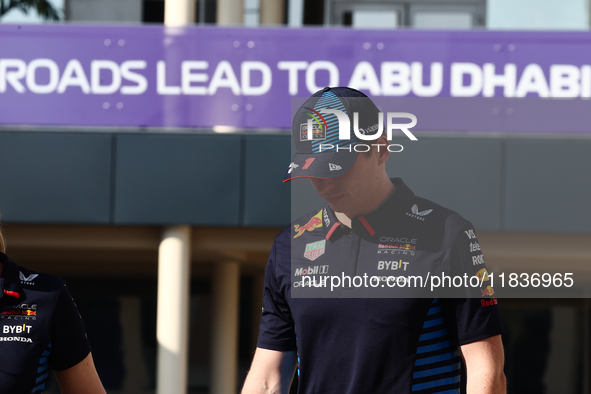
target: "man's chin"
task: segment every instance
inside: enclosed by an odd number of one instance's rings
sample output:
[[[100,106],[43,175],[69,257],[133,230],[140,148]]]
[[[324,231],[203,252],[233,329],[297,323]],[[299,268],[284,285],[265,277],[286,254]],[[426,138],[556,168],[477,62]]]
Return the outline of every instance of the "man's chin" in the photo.
[[[343,204],[335,203],[337,204],[331,203],[330,204],[327,200],[329,206],[335,213],[346,214],[347,210],[348,211],[346,206]]]
[[[342,212],[336,210],[335,207],[343,207],[343,200],[345,196],[344,194],[333,197],[324,197],[325,200],[329,205],[336,212]]]

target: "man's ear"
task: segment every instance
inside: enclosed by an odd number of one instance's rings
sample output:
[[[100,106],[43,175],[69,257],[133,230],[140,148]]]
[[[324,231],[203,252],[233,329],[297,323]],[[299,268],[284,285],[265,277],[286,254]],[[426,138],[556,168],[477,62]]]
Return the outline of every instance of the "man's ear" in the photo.
[[[378,165],[381,165],[385,163],[388,158],[390,154],[390,151],[388,150],[389,142],[386,136],[383,135],[374,143],[380,146],[376,147],[373,147],[376,149],[377,153],[378,161]]]

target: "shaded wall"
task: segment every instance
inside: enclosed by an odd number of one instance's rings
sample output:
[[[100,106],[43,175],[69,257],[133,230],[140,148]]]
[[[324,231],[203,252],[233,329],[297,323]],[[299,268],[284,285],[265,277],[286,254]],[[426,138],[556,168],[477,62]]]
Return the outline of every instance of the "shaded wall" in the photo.
[[[307,180],[297,180],[285,185],[281,181],[290,161],[290,136],[286,134],[211,134],[48,132],[1,131],[0,136],[0,210],[4,223],[64,223],[125,225],[140,224],[153,225],[186,224],[197,226],[285,226],[294,218],[322,203]],[[403,144],[404,152],[392,154],[387,165],[390,176],[401,176],[415,193],[459,212],[482,230],[525,232],[591,232],[591,212],[587,197],[591,190],[591,139],[543,139],[508,137],[443,137],[423,136],[416,142],[397,140],[392,142]]]

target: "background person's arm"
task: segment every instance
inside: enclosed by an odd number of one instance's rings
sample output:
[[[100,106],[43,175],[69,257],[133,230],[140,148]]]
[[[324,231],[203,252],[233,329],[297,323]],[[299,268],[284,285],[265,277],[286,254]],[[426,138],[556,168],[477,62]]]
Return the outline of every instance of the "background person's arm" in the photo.
[[[87,357],[77,364],[70,368],[60,371],[54,371],[57,380],[62,394],[107,394],[96,371],[91,353],[89,353]]]
[[[504,354],[501,335],[491,337],[460,346],[466,366],[467,376],[467,394],[506,394],[506,382],[503,369],[504,365]]]
[[[290,351],[284,352],[260,348],[256,348],[252,364],[243,387],[242,394],[285,394],[289,393],[291,383],[293,378],[297,360],[296,351]]]

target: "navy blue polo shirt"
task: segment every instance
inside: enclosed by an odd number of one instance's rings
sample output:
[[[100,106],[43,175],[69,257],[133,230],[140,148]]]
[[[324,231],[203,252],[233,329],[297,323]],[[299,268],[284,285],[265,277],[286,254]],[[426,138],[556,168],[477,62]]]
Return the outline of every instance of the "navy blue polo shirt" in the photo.
[[[257,347],[281,351],[297,350],[298,361],[299,393],[353,394],[366,393],[461,393],[465,388],[465,374],[459,346],[500,334],[503,330],[492,288],[485,285],[488,279],[483,257],[472,225],[455,212],[415,195],[400,179],[392,179],[396,192],[377,210],[367,215],[353,219],[351,228],[341,225],[329,206],[300,218],[276,237],[266,268],[262,316]],[[462,288],[451,297],[442,298],[430,290],[410,288],[400,289],[389,287],[385,281],[388,277],[425,276],[430,275],[453,275],[479,278],[484,285],[480,288]],[[322,285],[322,279],[332,276],[343,278],[377,278],[372,284],[352,281],[331,289],[330,283]],[[317,286],[303,287],[304,279],[316,279]]]
[[[0,393],[22,394],[27,393],[41,393],[44,389],[50,367],[54,370],[65,370],[79,363],[89,354],[90,348],[80,315],[63,281],[50,275],[38,273],[24,269],[8,259],[5,254],[0,253],[0,260],[4,266],[0,280]]]

